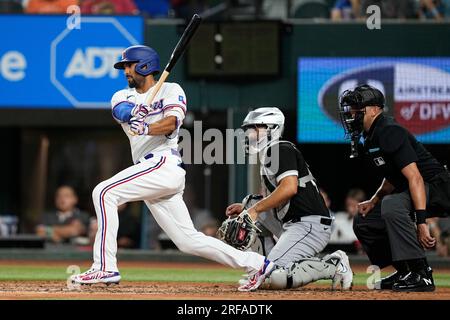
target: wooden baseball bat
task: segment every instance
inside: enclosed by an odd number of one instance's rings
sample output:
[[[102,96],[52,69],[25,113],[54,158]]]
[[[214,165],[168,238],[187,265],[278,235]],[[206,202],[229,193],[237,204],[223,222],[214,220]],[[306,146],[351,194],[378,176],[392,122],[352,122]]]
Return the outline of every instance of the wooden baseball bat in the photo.
[[[202,18],[198,14],[194,14],[191,20],[182,35],[174,49],[168,62],[163,72],[157,82],[151,94],[147,100],[147,104],[145,105],[151,106],[154,99],[173,68],[186,49],[189,42],[196,31],[201,22]],[[131,135],[136,135],[130,131],[129,131]]]

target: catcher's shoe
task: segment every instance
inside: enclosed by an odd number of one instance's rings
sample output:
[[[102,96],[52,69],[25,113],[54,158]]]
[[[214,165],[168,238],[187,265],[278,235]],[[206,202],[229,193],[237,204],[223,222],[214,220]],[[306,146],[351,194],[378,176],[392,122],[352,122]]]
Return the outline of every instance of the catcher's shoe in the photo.
[[[332,280],[332,289],[335,291],[340,283],[342,290],[351,290],[353,283],[353,273],[349,261],[347,254],[340,250],[338,250],[331,254],[331,256],[335,256],[340,259],[339,263],[336,267],[336,272]]]
[[[275,268],[275,264],[266,258],[265,258],[263,266],[257,271],[252,274],[249,274],[249,277],[246,283],[243,283],[238,289],[238,290],[243,292],[254,291],[263,283],[266,277],[270,275],[271,271]]]
[[[113,284],[119,284],[121,277],[119,272],[104,271],[92,269],[90,269],[83,273],[76,275],[70,277],[72,283],[77,284],[87,285],[99,283],[104,283],[108,285]]]

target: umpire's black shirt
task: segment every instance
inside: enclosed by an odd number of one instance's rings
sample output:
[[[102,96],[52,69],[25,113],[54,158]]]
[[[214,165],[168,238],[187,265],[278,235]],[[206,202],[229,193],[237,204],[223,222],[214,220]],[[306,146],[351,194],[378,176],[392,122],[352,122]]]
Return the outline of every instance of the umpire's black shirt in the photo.
[[[262,165],[261,172],[262,182],[268,193],[271,193],[282,179],[287,176],[296,175],[299,179],[303,177],[308,176],[310,172],[301,152],[291,142],[286,141],[282,141],[268,147],[266,151],[266,156],[276,158],[278,164],[272,167],[269,165]],[[303,187],[299,184],[296,194],[285,204],[275,210],[278,217],[281,221],[286,222],[296,218],[312,215],[318,215],[326,217],[330,217],[329,211],[317,187],[316,182],[313,180],[306,183]],[[277,158],[277,151],[279,155]]]
[[[364,133],[364,151],[367,161],[376,168],[381,174],[385,178],[395,187],[395,192],[402,192],[408,189],[408,182],[405,176],[400,172],[403,168],[412,163],[415,162],[425,182],[429,182],[434,176],[445,171],[444,167],[436,160],[414,136],[401,126],[391,117],[380,114],[373,122],[369,131]]]

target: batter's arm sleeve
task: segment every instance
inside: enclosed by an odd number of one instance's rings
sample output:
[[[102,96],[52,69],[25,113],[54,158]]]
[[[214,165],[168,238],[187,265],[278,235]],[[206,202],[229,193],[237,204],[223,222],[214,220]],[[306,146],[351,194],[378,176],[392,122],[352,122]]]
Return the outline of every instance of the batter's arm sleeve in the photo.
[[[128,123],[131,118],[132,117],[131,112],[135,105],[132,103],[126,100],[125,95],[120,91],[113,95],[113,96],[111,100],[112,111],[112,115],[115,120],[120,123]]]

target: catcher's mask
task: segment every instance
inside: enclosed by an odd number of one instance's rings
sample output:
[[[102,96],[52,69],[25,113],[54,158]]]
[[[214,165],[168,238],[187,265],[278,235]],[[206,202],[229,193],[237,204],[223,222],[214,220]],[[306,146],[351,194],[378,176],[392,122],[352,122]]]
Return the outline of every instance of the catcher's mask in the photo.
[[[285,118],[281,110],[275,107],[262,107],[248,113],[241,127],[245,131],[244,149],[247,154],[256,154],[263,150],[268,146],[270,142],[280,139],[284,129],[284,124]]]
[[[384,109],[385,100],[383,95],[380,90],[368,85],[361,85],[352,90],[346,90],[341,94],[339,104],[339,112],[342,125],[344,129],[346,139],[351,139],[351,151],[350,158],[354,158],[358,156],[357,146],[364,129],[363,127],[364,121],[364,116],[366,111],[366,107],[371,106],[377,106]]]

